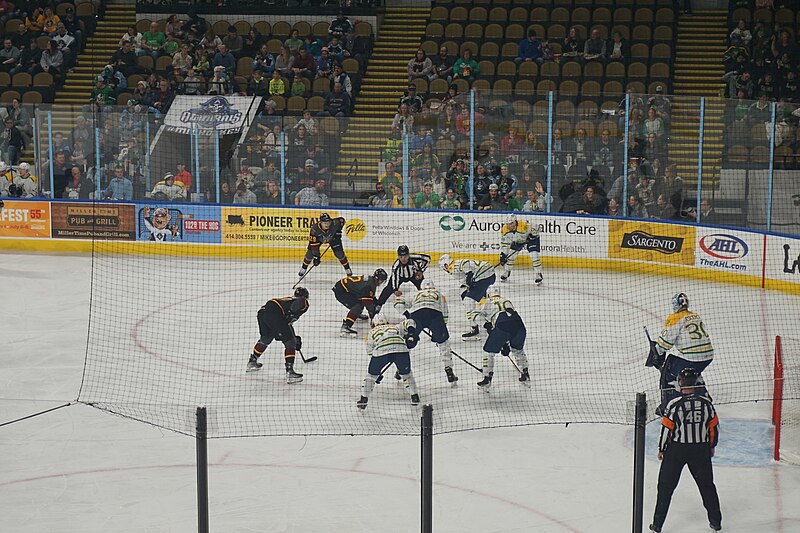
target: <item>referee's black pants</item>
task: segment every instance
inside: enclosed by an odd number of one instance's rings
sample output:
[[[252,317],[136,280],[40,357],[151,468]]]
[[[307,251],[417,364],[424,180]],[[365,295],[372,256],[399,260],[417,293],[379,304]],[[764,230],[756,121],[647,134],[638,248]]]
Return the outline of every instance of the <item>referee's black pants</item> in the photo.
[[[406,282],[410,282],[419,290],[420,290],[423,278],[422,276],[418,277],[414,277],[410,279],[401,279],[398,287],[394,287],[394,285],[391,277],[383,290],[378,298],[377,303],[382,306],[386,303],[393,292],[399,289],[399,286]]]
[[[664,453],[658,479],[657,498],[653,521],[654,525],[661,527],[665,521],[673,493],[678,484],[684,465],[688,465],[690,471],[699,489],[704,506],[707,511],[709,522],[715,524],[721,524],[721,515],[719,499],[713,479],[713,474],[710,451],[708,443],[686,444],[672,442]]]

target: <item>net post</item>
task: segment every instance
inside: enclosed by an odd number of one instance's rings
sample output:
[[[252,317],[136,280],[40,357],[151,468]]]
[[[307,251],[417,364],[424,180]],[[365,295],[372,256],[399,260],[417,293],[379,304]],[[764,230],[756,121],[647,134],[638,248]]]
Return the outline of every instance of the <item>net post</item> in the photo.
[[[645,440],[647,417],[647,402],[645,393],[637,393],[635,408],[634,437],[634,468],[633,491],[633,514],[632,533],[642,533],[643,523],[644,484],[645,450]]]
[[[421,464],[422,468],[421,477],[421,529],[422,533],[432,533],[432,481],[433,459],[433,423],[432,414],[433,408],[431,404],[427,404],[422,407],[421,426]]]
[[[773,399],[772,422],[775,427],[774,434],[774,445],[773,456],[775,461],[780,461],[781,429],[781,418],[783,390],[783,372],[782,349],[781,336],[776,336],[775,341],[773,388]]]
[[[208,489],[207,441],[207,420],[205,407],[198,407],[196,411],[196,452],[197,474],[198,533],[209,533]]]

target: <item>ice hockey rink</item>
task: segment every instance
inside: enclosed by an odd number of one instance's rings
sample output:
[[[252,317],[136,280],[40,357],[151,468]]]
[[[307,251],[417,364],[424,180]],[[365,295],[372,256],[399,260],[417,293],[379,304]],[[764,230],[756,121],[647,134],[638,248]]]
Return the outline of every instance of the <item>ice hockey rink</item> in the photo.
[[[196,483],[194,439],[79,404],[0,427],[0,532],[188,532],[196,530]],[[632,470],[632,426],[584,423],[478,430],[436,435],[434,443],[434,532],[526,532],[621,533],[631,528]],[[413,532],[419,530],[419,437],[336,437],[278,437],[213,439],[209,441],[210,522],[213,532]],[[0,357],[0,424],[76,400],[80,388],[86,352],[91,263],[90,256],[0,253],[3,311]],[[713,339],[720,354],[744,344],[763,348],[755,357],[768,362],[771,338],[796,321],[800,307],[795,297],[750,288],[671,278],[663,279],[664,301],[644,303],[635,291],[627,292],[620,274],[590,271],[547,270],[544,294],[592,301],[586,315],[568,323],[551,308],[528,317],[530,359],[566,342],[579,329],[605,323],[593,355],[597,367],[609,372],[609,393],[615,388],[616,366],[604,364],[604,346],[615,345],[625,361],[647,351],[642,338],[610,338],[615,324],[633,322],[640,336],[642,323],[654,329],[669,311],[669,296],[678,289],[688,292],[709,325],[738,321],[748,327],[730,328]],[[721,435],[714,471],[722,505],[724,532],[791,533],[800,531],[800,468],[771,461],[770,402],[720,405]],[[327,351],[364,351],[360,340],[338,338],[338,324],[344,311],[333,302],[327,309],[314,308],[298,324],[306,356],[319,355],[320,362],[298,366],[308,379],[295,387],[321,386]],[[685,470],[663,531],[692,533],[708,530],[704,510],[690,475]],[[252,334],[236,341],[231,365],[243,365],[256,336],[254,313],[265,299],[285,294],[296,278],[294,263],[281,269],[286,279],[272,279],[276,293],[254,294],[257,305],[237,311],[252,322]],[[645,529],[652,514],[659,463],[655,457],[657,424],[649,424],[645,488]],[[327,291],[341,271],[326,263],[318,276],[306,284],[312,292]],[[461,364],[458,398],[472,398],[475,378]],[[279,393],[288,385],[264,377],[279,370],[266,364],[259,382]],[[462,353],[479,349],[455,339],[453,348]],[[302,330],[311,322],[322,325],[318,338]],[[370,402],[378,413],[387,393],[379,392]],[[350,403],[358,397],[358,381],[352,380],[352,392],[343,391]],[[157,350],[156,343],[144,344],[144,352]],[[147,304],[131,314],[147,315]],[[437,286],[446,287],[447,279],[436,277]],[[726,371],[723,357],[713,364]],[[464,328],[456,320],[455,337]],[[133,343],[130,337],[112,342]],[[424,402],[427,383],[421,382]],[[461,312],[451,304],[453,316]]]

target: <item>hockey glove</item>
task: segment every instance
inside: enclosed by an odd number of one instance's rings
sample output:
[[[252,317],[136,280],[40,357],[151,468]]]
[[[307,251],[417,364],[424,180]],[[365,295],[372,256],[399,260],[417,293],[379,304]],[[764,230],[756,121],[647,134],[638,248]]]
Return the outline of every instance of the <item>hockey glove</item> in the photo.
[[[313,264],[315,267],[320,265],[321,261],[321,257],[319,256],[315,256],[313,259]]]
[[[295,335],[295,347],[298,351],[299,350],[302,348],[302,340],[300,336],[299,335]]]
[[[483,326],[486,329],[487,333],[491,333],[493,330],[493,326],[491,322],[485,322]]]
[[[507,341],[501,348],[500,352],[503,356],[508,357],[510,354],[510,345]]]
[[[506,253],[502,252],[500,254],[499,264],[502,265],[506,265],[506,264],[508,261],[508,257]]]
[[[660,369],[664,362],[664,354],[659,354],[656,341],[650,341],[650,350],[645,364],[646,368],[651,366],[657,368],[655,369]]]
[[[460,296],[463,301],[466,298],[469,291],[469,289],[467,286],[463,285],[461,287],[463,290]]]
[[[517,243],[512,243],[510,246],[511,249],[515,251],[519,251],[523,249],[524,245],[524,242],[519,242]]]
[[[382,308],[382,304],[376,304],[374,307],[374,315],[376,315],[380,312]]]
[[[468,272],[466,275],[466,284],[469,288],[470,287],[473,285],[473,281],[474,273],[472,272]]]
[[[408,349],[412,349],[416,347],[418,343],[418,337],[412,336],[407,336],[406,339],[406,345]]]

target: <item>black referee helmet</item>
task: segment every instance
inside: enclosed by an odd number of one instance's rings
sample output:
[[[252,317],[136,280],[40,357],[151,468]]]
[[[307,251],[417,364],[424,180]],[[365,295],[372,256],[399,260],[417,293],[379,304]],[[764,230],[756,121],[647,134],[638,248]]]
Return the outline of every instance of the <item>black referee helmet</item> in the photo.
[[[696,386],[699,379],[700,375],[694,368],[688,367],[682,369],[679,374],[678,379],[679,386],[683,388],[685,387],[687,388]]]

